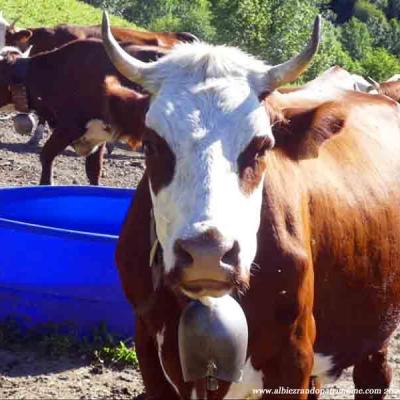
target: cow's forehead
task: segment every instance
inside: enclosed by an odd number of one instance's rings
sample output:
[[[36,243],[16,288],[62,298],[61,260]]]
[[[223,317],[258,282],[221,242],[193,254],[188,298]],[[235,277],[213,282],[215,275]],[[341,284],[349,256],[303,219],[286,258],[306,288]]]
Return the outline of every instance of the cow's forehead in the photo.
[[[264,106],[259,100],[246,79],[229,78],[211,78],[201,82],[165,83],[152,102],[146,117],[146,125],[153,129],[173,147],[190,142],[202,142],[206,144],[216,140],[227,141],[240,152],[253,136],[263,136],[270,135],[271,130]]]
[[[177,45],[172,52],[158,61],[156,71],[149,79],[161,83],[153,99],[146,117],[146,124],[164,138],[171,145],[196,140],[210,141],[219,137],[233,141],[247,143],[253,135],[270,135],[270,128],[267,115],[263,106],[258,99],[260,79],[270,67],[255,58],[236,48],[221,46],[214,46],[199,42],[199,43]]]

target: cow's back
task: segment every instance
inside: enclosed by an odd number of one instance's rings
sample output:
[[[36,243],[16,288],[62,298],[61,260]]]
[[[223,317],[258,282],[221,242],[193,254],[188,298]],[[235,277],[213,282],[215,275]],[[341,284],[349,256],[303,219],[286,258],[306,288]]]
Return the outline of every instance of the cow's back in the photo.
[[[397,325],[400,308],[400,216],[398,211],[400,203],[400,111],[395,103],[383,97],[357,93],[346,92],[335,101],[326,102],[313,112],[311,125],[318,140],[333,130],[333,136],[317,149],[312,149],[315,143],[304,143],[303,153],[297,154],[284,143],[276,148],[269,157],[265,185],[265,203],[261,233],[264,243],[260,243],[258,264],[271,266],[271,252],[276,252],[278,247],[289,254],[298,252],[302,256],[312,259],[315,276],[314,314],[316,318],[317,332],[316,352],[335,356],[335,365],[338,370],[354,363],[360,355],[380,349]],[[273,223],[276,240],[265,240],[265,235],[273,232],[264,227]]]
[[[63,116],[67,117],[73,113],[75,118],[85,124],[89,119],[102,117],[104,109],[103,99],[104,95],[104,80],[109,75],[117,76],[126,86],[138,88],[138,86],[128,81],[117,72],[105,52],[102,42],[98,40],[79,40],[67,44],[58,49],[32,57],[28,85],[31,91],[35,93],[40,93],[40,97],[44,100],[42,103],[47,105],[51,104],[51,112],[57,116],[58,120]],[[40,112],[40,101],[37,106]],[[46,116],[51,122],[51,116]]]
[[[100,25],[85,26],[61,24],[53,28],[31,28],[32,36],[29,40],[29,43],[32,47],[30,56],[55,49],[75,40],[94,39],[102,40]],[[149,46],[157,46],[165,48],[169,48],[180,41],[191,42],[198,39],[194,35],[184,32],[154,32],[140,31],[129,28],[112,27],[113,34],[118,41],[127,44]],[[8,40],[7,44],[18,47],[20,43]]]

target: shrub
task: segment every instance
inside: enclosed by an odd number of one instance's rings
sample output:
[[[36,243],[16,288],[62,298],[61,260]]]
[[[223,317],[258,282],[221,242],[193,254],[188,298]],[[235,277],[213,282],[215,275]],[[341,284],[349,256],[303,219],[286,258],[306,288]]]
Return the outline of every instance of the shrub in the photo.
[[[361,64],[364,70],[366,75],[373,77],[376,81],[383,81],[387,79],[396,73],[400,72],[400,62],[398,58],[389,53],[386,49],[382,48],[376,48],[369,51],[361,61]]]

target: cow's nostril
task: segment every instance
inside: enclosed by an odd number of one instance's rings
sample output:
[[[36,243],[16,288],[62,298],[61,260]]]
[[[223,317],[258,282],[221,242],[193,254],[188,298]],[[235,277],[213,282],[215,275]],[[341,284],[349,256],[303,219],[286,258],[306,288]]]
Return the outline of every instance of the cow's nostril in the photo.
[[[230,250],[227,251],[223,256],[221,261],[226,264],[233,266],[237,266],[239,263],[239,243],[235,240]]]
[[[193,262],[193,258],[191,254],[186,250],[184,245],[185,241],[181,240],[177,240],[174,247],[175,257],[176,255],[176,261],[179,266],[183,267],[191,265]]]

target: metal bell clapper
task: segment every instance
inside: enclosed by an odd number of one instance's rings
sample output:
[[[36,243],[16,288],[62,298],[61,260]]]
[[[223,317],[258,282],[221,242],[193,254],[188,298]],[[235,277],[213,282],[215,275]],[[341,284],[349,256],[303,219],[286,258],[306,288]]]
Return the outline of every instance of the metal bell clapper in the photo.
[[[214,362],[210,361],[208,364],[207,368],[206,387],[208,391],[214,391],[218,390],[219,386],[218,381],[216,378],[217,368]]]

